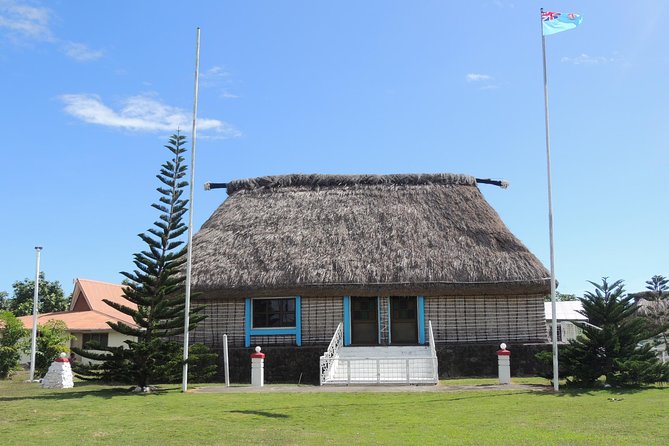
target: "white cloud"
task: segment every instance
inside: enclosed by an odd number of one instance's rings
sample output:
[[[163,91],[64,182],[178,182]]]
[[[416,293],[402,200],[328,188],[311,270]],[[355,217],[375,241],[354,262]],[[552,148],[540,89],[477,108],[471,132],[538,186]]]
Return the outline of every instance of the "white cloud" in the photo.
[[[231,74],[227,70],[220,66],[214,66],[200,73],[200,86],[203,88],[212,88],[218,90],[220,99],[236,99],[240,96],[231,91],[228,87],[235,84],[231,78]]]
[[[47,8],[31,6],[19,4],[13,0],[0,0],[0,29],[4,29],[12,40],[18,43],[25,42],[25,39],[41,41],[53,41],[53,36],[49,25],[51,13]]]
[[[501,9],[509,8],[511,9],[515,8],[515,4],[511,2],[504,1],[498,0],[493,0],[493,2],[492,3],[497,7]]]
[[[77,61],[82,62],[86,62],[96,60],[104,56],[104,52],[101,50],[94,50],[90,49],[87,45],[81,43],[71,42],[65,42],[61,48],[64,53],[69,57]]]
[[[612,63],[617,63],[622,61],[622,59],[619,55],[615,54],[611,57],[601,56],[591,56],[587,54],[583,53],[578,56],[574,57],[562,57],[561,62],[565,63],[569,63],[577,65],[598,65]]]
[[[226,90],[225,90],[221,92],[220,96],[224,99],[235,99],[239,98],[239,95],[237,95]]]
[[[494,77],[486,74],[476,73],[470,73],[465,76],[466,82],[476,84],[480,90],[491,90],[499,88],[496,82]]]
[[[0,32],[4,33],[13,44],[24,45],[39,42],[45,42],[59,46],[61,51],[70,58],[80,62],[85,62],[99,59],[105,54],[100,50],[93,50],[83,43],[64,41],[56,37],[49,26],[53,15],[49,8],[34,6],[20,3],[15,0],[0,0]]]
[[[228,72],[223,68],[219,66],[215,66],[206,70],[200,74],[201,78],[205,78],[209,79],[216,78],[221,78],[226,77],[230,75],[230,73]]]
[[[489,81],[493,81],[494,79],[492,76],[484,74],[472,73],[468,73],[466,77],[467,82],[476,82]]]
[[[215,87],[223,83],[229,83],[228,79],[230,75],[226,70],[219,66],[215,66],[204,71],[200,72],[200,85],[205,88],[208,87]]]
[[[191,115],[182,109],[165,104],[148,94],[129,97],[121,101],[120,109],[115,110],[104,103],[98,95],[90,94],[65,94],[58,97],[65,105],[65,112],[87,123],[134,131],[154,132],[165,131],[172,132],[179,128],[183,129],[190,128],[192,121]],[[241,132],[228,124],[217,119],[201,118],[198,122],[198,129],[204,131],[211,131],[206,136],[212,138],[232,138],[241,136]]]

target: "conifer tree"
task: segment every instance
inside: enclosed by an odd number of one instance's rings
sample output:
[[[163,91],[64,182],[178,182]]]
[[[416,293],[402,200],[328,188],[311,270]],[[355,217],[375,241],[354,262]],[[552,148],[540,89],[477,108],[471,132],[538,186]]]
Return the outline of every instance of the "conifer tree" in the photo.
[[[181,197],[188,182],[182,180],[187,170],[183,157],[185,138],[179,134],[171,136],[166,147],[172,154],[172,158],[163,164],[157,177],[161,185],[156,189],[160,195],[158,203],[151,204],[153,208],[160,212],[159,218],[147,232],[138,235],[148,247],[134,256],[134,272],[121,272],[127,279],[123,297],[138,307],[135,308],[103,299],[108,305],[132,317],[135,327],[122,322],[107,322],[112,329],[125,335],[136,337],[137,341],[126,341],[127,348],[102,348],[104,353],[76,350],[81,356],[103,361],[102,364],[79,368],[80,376],[86,378],[101,379],[133,383],[144,390],[157,379],[165,379],[164,364],[174,359],[174,343],[168,339],[183,334],[185,302],[185,276],[186,248],[181,237],[188,228],[182,219],[187,211],[187,201]],[[203,308],[193,308],[190,314],[190,330],[194,329],[197,323],[205,317],[199,314]]]
[[[662,299],[666,297],[669,290],[669,279],[661,275],[654,275],[650,280],[646,281],[646,289],[650,291],[649,296],[650,300],[655,300]]]
[[[583,310],[580,312],[588,318],[588,324],[577,323],[583,330],[583,334],[568,343],[560,357],[561,375],[567,377],[570,381],[589,386],[594,385],[603,375],[608,385],[635,385],[669,381],[669,364],[662,364],[651,350],[651,345],[639,346],[641,342],[652,336],[645,321],[636,315],[637,309],[631,296],[625,295],[622,279],[609,284],[607,278],[603,278],[601,284],[590,282],[595,288],[594,292],[586,292],[582,300]]]
[[[655,346],[664,346],[664,354],[669,353],[669,280],[661,275],[654,275],[650,280],[646,281],[648,291],[644,294],[643,299],[639,303],[639,314],[645,318],[651,328],[659,333],[652,341]]]

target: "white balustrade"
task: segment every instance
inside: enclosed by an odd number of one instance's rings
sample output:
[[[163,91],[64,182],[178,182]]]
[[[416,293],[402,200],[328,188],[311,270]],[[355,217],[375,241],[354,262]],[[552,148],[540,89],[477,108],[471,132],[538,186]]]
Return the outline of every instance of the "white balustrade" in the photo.
[[[328,349],[320,359],[320,384],[337,384],[341,385],[358,384],[438,384],[438,366],[432,324],[428,320],[428,346],[404,347],[343,347],[343,325],[339,323]]]

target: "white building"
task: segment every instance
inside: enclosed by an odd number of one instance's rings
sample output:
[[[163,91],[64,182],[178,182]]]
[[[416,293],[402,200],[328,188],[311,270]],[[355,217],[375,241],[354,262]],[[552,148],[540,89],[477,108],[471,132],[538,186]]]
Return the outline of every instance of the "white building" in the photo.
[[[557,336],[558,343],[566,343],[570,340],[575,339],[583,330],[575,325],[573,321],[587,321],[587,317],[579,312],[583,310],[581,301],[578,300],[574,301],[560,301],[556,302]],[[552,307],[551,302],[544,302],[545,308],[547,330],[549,339],[551,339],[552,329]]]

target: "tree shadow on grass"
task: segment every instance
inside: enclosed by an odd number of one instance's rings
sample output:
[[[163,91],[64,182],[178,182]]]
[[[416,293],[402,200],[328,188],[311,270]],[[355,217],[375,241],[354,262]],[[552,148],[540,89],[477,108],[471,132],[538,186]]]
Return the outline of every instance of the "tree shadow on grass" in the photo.
[[[145,397],[156,396],[165,394],[172,389],[166,388],[161,388],[149,393],[134,392],[131,390],[135,387],[109,387],[109,388],[82,390],[75,390],[65,389],[61,390],[47,389],[36,389],[36,391],[43,391],[45,394],[36,394],[16,396],[0,396],[0,402],[18,401],[25,400],[60,400],[79,399],[85,397],[95,397],[105,399],[110,399],[114,397],[135,395],[139,397]],[[91,386],[95,384],[78,383],[76,387],[82,387]]]
[[[289,418],[290,416],[285,414],[268,412],[266,411],[244,410],[232,410],[227,413],[236,413],[250,415],[254,415],[271,418]]]
[[[572,387],[570,386],[566,387],[562,386],[559,392],[543,392],[538,394],[552,394],[557,397],[569,397],[592,396],[599,394],[603,396],[612,394],[616,396],[632,395],[643,391],[652,389],[663,390],[668,387],[660,386],[630,387],[611,387],[607,388],[601,387]],[[613,398],[612,401],[617,399]]]

